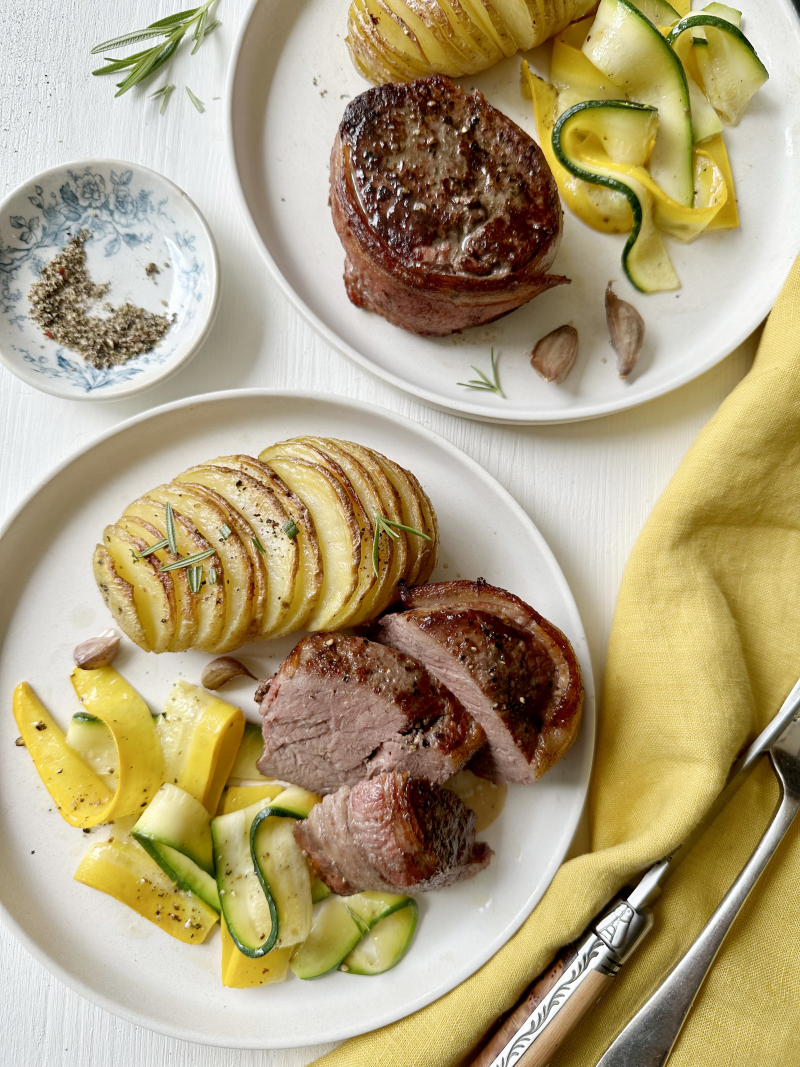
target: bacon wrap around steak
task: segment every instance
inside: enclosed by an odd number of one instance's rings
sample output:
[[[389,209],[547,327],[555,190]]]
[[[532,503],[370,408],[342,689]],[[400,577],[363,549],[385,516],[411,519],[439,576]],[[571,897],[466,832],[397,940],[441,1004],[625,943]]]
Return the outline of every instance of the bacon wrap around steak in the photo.
[[[474,876],[488,864],[493,851],[485,844],[474,840],[476,817],[453,791],[404,773],[392,772],[351,787],[345,785],[313,808],[306,820],[299,820],[294,829],[295,838],[321,879],[333,892],[345,895],[368,890],[399,893],[431,891]]]
[[[334,225],[345,250],[345,287],[352,303],[381,315],[396,325],[420,335],[443,335],[494,320],[554,286],[568,282],[564,277],[547,275],[561,240],[562,214],[556,183],[541,150],[526,133],[475,91],[469,94],[441,75],[434,75],[408,83],[378,85],[348,103],[331,154],[330,201]]]
[[[494,781],[528,783],[540,777],[569,750],[579,732],[583,702],[583,682],[576,655],[564,634],[516,596],[482,581],[461,580],[400,590],[405,610],[381,618],[379,640],[413,657],[450,690],[485,731],[488,744],[469,765],[471,770]]]

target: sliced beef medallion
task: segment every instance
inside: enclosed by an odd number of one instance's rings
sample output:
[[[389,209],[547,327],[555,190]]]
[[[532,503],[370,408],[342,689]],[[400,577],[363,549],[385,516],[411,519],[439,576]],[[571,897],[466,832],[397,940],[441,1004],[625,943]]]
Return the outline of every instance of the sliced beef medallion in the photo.
[[[402,592],[404,611],[383,616],[379,640],[414,657],[459,699],[468,712],[482,725],[487,737],[487,746],[469,766],[476,773],[500,782],[528,783],[542,775],[567,752],[578,734],[584,696],[580,668],[570,643],[560,631],[517,597],[482,581],[460,581],[419,586]]]
[[[437,889],[474,876],[488,864],[493,851],[485,844],[474,840],[476,817],[455,794],[428,781],[393,771],[369,781],[343,787],[314,807],[306,820],[298,821],[293,834],[322,880],[334,893],[349,894],[362,891],[419,892]]]
[[[274,676],[259,687],[265,749],[257,765],[263,774],[294,783],[323,794],[391,770],[400,770],[441,783],[453,775],[480,749],[486,739],[482,730],[464,710],[456,699],[420,665],[401,652],[364,638],[321,632],[302,639]]]
[[[369,89],[347,105],[331,155],[330,201],[334,226],[345,250],[345,286],[351,303],[381,315],[393,324],[420,335],[442,335],[492,321],[568,279],[547,274],[561,242],[562,215],[557,186],[541,150],[529,136],[476,92],[468,93],[439,74],[403,84],[385,84]]]

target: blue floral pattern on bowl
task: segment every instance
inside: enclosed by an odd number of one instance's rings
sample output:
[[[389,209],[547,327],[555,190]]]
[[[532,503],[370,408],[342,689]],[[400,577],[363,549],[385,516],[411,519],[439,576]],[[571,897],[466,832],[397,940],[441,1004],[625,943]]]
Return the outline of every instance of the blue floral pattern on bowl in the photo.
[[[119,399],[141,391],[172,375],[196,353],[209,331],[217,308],[218,266],[214,240],[197,208],[175,185],[149,169],[111,161],[94,161],[54,168],[16,190],[0,207],[0,358],[18,377],[46,392],[71,399]],[[176,316],[170,330],[153,349],[118,366],[100,369],[91,366],[78,354],[48,339],[29,317],[28,291],[43,267],[83,228],[91,234],[85,245],[90,273],[94,282],[111,282],[108,300],[118,304],[127,301]]]

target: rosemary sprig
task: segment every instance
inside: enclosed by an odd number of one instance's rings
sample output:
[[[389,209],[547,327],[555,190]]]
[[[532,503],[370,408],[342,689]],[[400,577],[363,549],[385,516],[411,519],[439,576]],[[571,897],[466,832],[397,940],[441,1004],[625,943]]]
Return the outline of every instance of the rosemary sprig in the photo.
[[[380,535],[383,531],[393,540],[398,539],[397,529],[432,542],[431,536],[418,530],[386,518],[374,511],[373,516],[375,528],[372,555],[373,566],[375,575],[379,576],[379,557]]]
[[[209,584],[213,585],[217,584],[217,575],[216,568],[212,566],[209,570],[208,575],[208,580]]]
[[[192,567],[215,554],[215,549],[212,548],[175,561],[160,568],[161,572],[165,572],[179,569]]]
[[[193,594],[199,593],[202,585],[202,577],[203,569],[201,565],[196,566],[192,566],[188,568],[188,582],[190,590]]]
[[[134,555],[134,560],[137,560],[169,546],[169,541],[165,538],[147,547],[140,552]]]
[[[130,71],[117,86],[118,90],[115,96],[120,96],[153,75],[156,71],[171,59],[187,32],[194,26],[192,37],[195,43],[192,53],[196,52],[203,40],[220,23],[216,20],[209,22],[209,11],[218,0],[206,0],[202,5],[171,15],[152,23],[143,29],[124,34],[95,46],[91,51],[92,55],[121,48],[158,37],[164,39],[150,48],[126,57],[115,59],[105,56],[106,65],[93,71],[93,75],[115,74],[125,71]],[[168,91],[165,95],[165,102],[169,95]]]
[[[173,508],[170,502],[167,502],[165,506],[165,522],[167,539],[171,553],[177,557],[178,551]]]
[[[298,535],[299,529],[293,519],[289,519],[282,527],[283,532],[291,539],[295,539]]]
[[[190,99],[195,107],[201,114],[205,112],[205,107],[203,103],[192,91],[187,85],[186,87],[186,91]]]
[[[491,358],[492,380],[487,377],[483,371],[473,365],[472,368],[480,378],[464,382],[456,383],[465,387],[479,390],[488,391],[495,393],[501,397],[505,398],[499,383],[496,362],[493,347],[491,350]]]
[[[226,524],[219,527],[220,540],[225,541],[230,537],[232,532],[230,527]]]
[[[266,551],[258,536],[254,535],[252,538],[252,541],[256,549],[260,555],[265,555]]]
[[[162,99],[161,105],[159,110],[159,114],[163,114],[165,110],[171,95],[175,88],[175,84],[167,84],[152,94],[151,95],[151,99],[161,97]]]

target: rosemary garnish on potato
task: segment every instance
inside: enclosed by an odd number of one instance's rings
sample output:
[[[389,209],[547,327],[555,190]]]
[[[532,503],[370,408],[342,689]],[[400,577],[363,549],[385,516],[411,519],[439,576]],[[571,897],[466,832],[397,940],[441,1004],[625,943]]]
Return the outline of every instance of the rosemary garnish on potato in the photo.
[[[289,519],[282,527],[283,532],[291,539],[295,539],[298,535],[299,529],[293,519]]]
[[[134,561],[170,546],[168,540],[165,538],[147,547],[138,553],[134,554]]]
[[[256,549],[261,555],[265,555],[266,551],[259,538],[256,534],[252,537],[252,541]]]
[[[192,567],[215,554],[215,549],[212,548],[175,561],[161,567],[160,569],[161,573],[173,570]]]
[[[379,576],[379,557],[380,535],[383,531],[393,540],[397,540],[398,536],[396,531],[400,530],[418,537],[430,542],[432,538],[426,533],[386,518],[374,511],[373,516],[375,528],[372,556],[373,567],[375,575]]]
[[[202,585],[202,577],[203,569],[201,565],[189,567],[187,572],[190,591],[194,594],[199,593]]]
[[[219,527],[220,539],[225,542],[230,536],[232,532],[230,527],[224,524]]]
[[[201,6],[173,14],[152,23],[143,29],[124,34],[95,46],[91,51],[91,55],[114,50],[159,36],[164,39],[152,47],[123,58],[114,59],[105,55],[106,65],[93,71],[94,75],[116,74],[125,71],[129,72],[117,86],[118,90],[115,96],[120,96],[134,86],[146,80],[171,59],[187,32],[194,26],[192,37],[195,43],[191,55],[195,53],[206,36],[220,24],[217,20],[209,21],[209,11],[218,0],[207,0]],[[170,92],[164,92],[165,102]]]
[[[165,506],[165,522],[167,539],[170,550],[173,555],[177,556],[178,552],[175,525],[174,513],[171,503],[167,502]]]
[[[486,391],[490,391],[505,399],[505,395],[502,391],[499,382],[494,350],[492,347],[491,352],[491,361],[492,379],[490,380],[483,371],[473,365],[472,368],[479,377],[467,382],[458,382],[457,384],[468,388]]]

